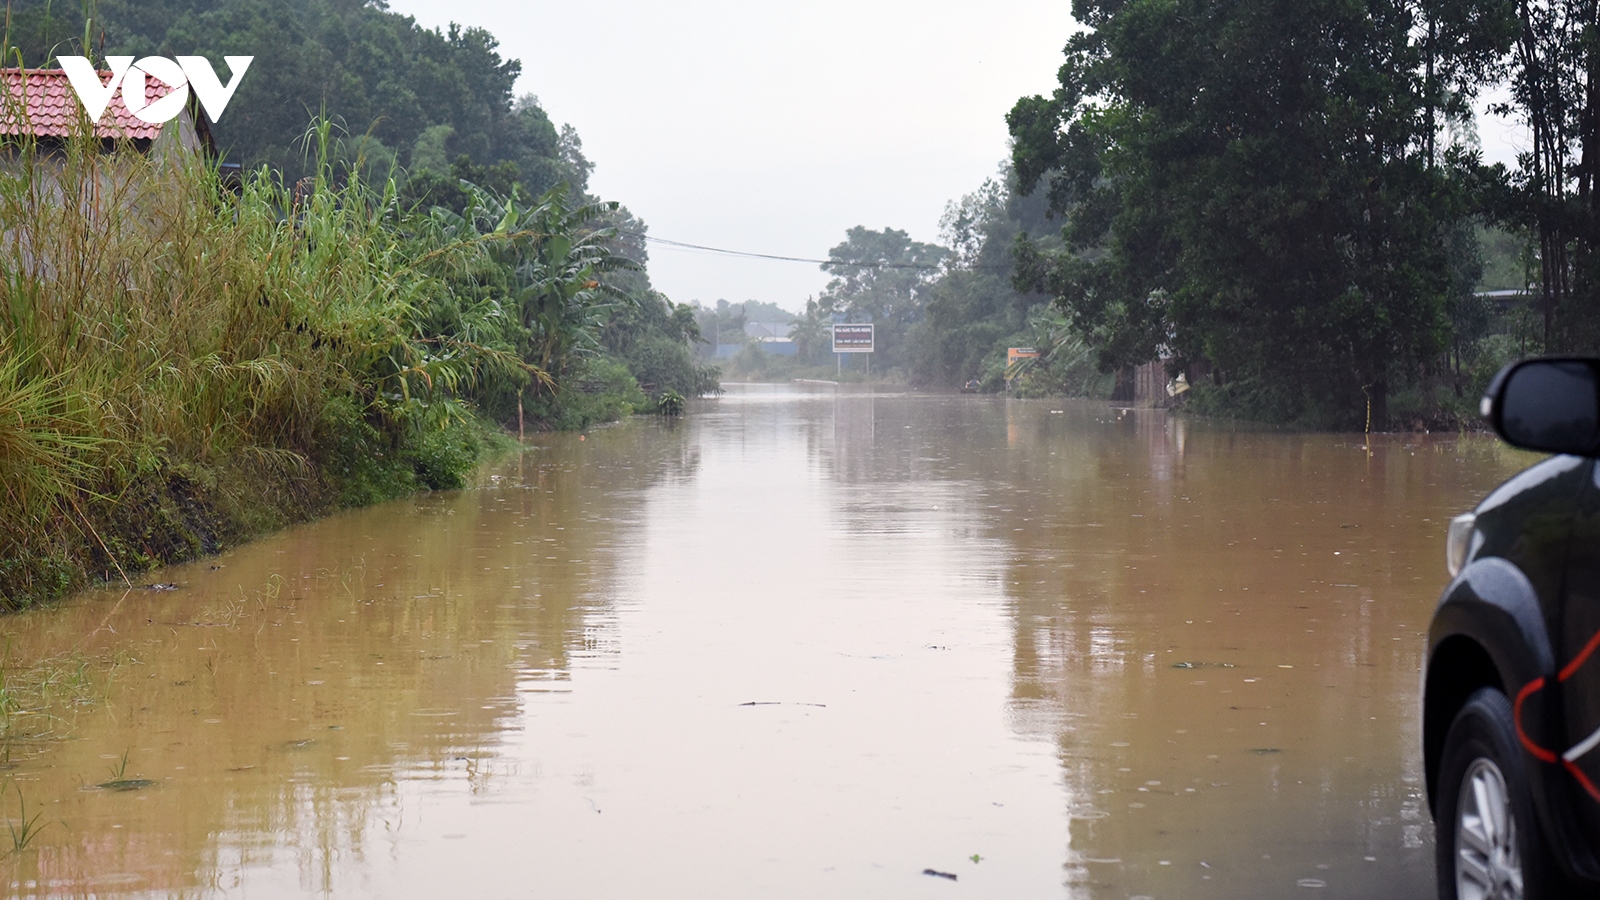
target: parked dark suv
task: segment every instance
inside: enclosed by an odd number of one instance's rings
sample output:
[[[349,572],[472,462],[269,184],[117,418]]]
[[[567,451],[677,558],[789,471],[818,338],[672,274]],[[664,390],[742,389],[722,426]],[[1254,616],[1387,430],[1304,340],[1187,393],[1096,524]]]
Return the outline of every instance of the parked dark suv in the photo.
[[[1527,359],[1498,373],[1482,401],[1482,414],[1503,439],[1516,446],[1558,454],[1523,471],[1488,495],[1474,511],[1457,517],[1450,525],[1446,558],[1452,578],[1432,618],[1424,674],[1423,743],[1429,803],[1437,826],[1438,888],[1441,899],[1600,897],[1600,652],[1600,424],[1600,359]]]

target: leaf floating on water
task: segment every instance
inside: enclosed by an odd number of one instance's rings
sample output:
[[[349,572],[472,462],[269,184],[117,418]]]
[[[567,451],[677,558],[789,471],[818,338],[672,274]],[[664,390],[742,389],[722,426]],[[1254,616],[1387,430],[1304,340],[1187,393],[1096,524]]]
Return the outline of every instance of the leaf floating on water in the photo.
[[[938,877],[954,881],[958,880],[957,874],[938,871],[931,868],[925,868],[922,874],[930,876]]]
[[[156,782],[152,780],[139,778],[131,779],[118,779],[102,783],[96,786],[102,789],[120,792],[137,790],[153,786]]]

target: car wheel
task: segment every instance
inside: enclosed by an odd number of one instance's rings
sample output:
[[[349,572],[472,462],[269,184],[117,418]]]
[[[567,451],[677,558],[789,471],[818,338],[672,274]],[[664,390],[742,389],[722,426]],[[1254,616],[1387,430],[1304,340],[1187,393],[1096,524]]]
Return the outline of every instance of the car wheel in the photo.
[[[1533,812],[1525,758],[1515,735],[1510,702],[1501,691],[1485,687],[1474,693],[1456,716],[1448,732],[1442,754],[1436,824],[1436,854],[1439,896],[1443,900],[1546,900],[1567,895]]]

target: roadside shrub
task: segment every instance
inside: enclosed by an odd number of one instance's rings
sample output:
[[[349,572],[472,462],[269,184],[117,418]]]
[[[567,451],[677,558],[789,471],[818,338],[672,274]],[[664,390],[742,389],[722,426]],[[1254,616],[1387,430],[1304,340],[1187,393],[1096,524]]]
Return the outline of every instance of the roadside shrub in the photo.
[[[615,421],[635,412],[649,410],[652,406],[625,364],[614,358],[595,356],[585,358],[565,380],[563,388],[556,394],[539,398],[529,408],[529,412],[547,428],[555,430],[580,430],[601,423]]]
[[[422,484],[456,482],[476,448],[470,441],[447,444],[427,428],[481,370],[487,347],[421,328],[418,301],[448,290],[435,273],[416,264],[458,252],[405,225],[389,185],[375,188],[323,166],[311,184],[288,189],[264,169],[249,175],[237,195],[221,189],[213,169],[186,154],[103,153],[95,141],[78,140],[48,154],[29,142],[9,142],[0,179],[0,418],[0,608],[16,608],[56,596],[87,581],[212,552],[259,529],[303,518],[333,505],[366,503],[400,495]]]
[[[458,489],[465,485],[467,477],[483,456],[484,440],[480,431],[467,423],[451,423],[440,428],[427,430],[408,449],[407,454],[418,481],[430,489]]]
[[[631,372],[642,389],[656,398],[669,391],[685,394],[696,393],[697,374],[693,360],[684,344],[662,335],[653,335],[636,342],[627,354],[626,361]]]
[[[516,423],[519,399],[536,425],[577,429],[651,408],[628,363],[666,391],[714,389],[716,369],[695,369],[682,332],[675,346],[659,337],[672,319],[643,329],[629,362],[606,355],[598,337],[606,316],[637,302],[610,281],[639,267],[615,250],[617,204],[590,202],[559,184],[538,198],[495,194],[463,182],[461,209],[408,209],[391,178],[370,184],[371,162],[335,165],[331,127],[324,122],[306,134],[313,176],[288,186],[266,168],[246,174],[240,187],[228,191],[203,160],[180,153],[107,152],[86,136],[46,152],[24,139],[0,147],[0,495],[0,609],[25,607],[88,582],[215,551],[228,543],[335,507],[379,502],[423,488],[458,488],[478,461],[504,443],[478,416],[485,405],[502,422]]]

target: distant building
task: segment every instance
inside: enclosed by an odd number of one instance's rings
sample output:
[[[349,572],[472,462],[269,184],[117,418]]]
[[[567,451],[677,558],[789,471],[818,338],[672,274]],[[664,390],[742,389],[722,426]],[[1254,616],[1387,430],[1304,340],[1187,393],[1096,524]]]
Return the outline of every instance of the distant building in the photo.
[[[724,359],[733,357],[750,345],[755,345],[760,350],[771,355],[783,356],[796,355],[797,349],[790,337],[793,327],[791,322],[751,322],[744,325],[744,341],[737,343],[729,343],[724,340],[717,344],[713,354],[715,358]]]
[[[764,343],[779,341],[787,341],[793,329],[793,323],[763,322],[750,322],[745,325],[745,332],[748,337]]]
[[[745,325],[745,332],[748,340],[756,342],[762,351],[774,355],[793,355],[798,351],[790,337],[794,326],[792,322],[752,322]]]
[[[5,88],[0,100],[0,137],[35,136],[45,148],[62,146],[85,125],[85,114],[65,72],[60,69],[0,69],[0,84]],[[125,145],[144,155],[161,149],[169,144],[192,152],[202,152],[215,159],[216,146],[205,116],[200,113],[198,101],[192,96],[182,113],[166,124],[151,124],[132,115],[118,90],[99,121],[93,125],[93,135],[107,152]],[[144,80],[147,103],[165,96],[173,89],[152,77]]]

